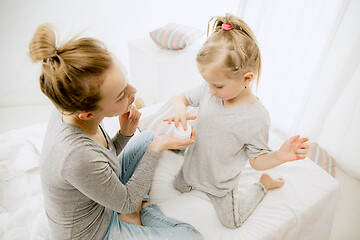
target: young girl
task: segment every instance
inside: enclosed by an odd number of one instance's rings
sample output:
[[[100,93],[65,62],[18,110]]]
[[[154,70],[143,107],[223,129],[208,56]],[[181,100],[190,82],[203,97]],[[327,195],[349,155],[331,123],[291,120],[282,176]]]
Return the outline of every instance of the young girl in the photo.
[[[166,217],[155,204],[146,204],[141,210],[141,223],[140,213],[136,212],[149,188],[155,167],[161,152],[168,148],[175,149],[183,148],[192,144],[192,139],[183,140],[170,136],[156,136],[151,132],[145,132],[132,138],[135,131],[141,114],[132,105],[136,91],[128,82],[125,68],[99,41],[89,38],[75,38],[57,47],[55,32],[50,24],[43,24],[37,29],[29,46],[31,61],[42,63],[42,72],[40,76],[40,86],[42,91],[53,103],[59,111],[54,111],[49,122],[41,154],[41,179],[46,213],[53,239],[185,239],[203,239],[191,225]],[[104,117],[118,116],[121,129],[112,140],[101,125]]]
[[[307,143],[308,139],[295,136],[284,142],[280,149],[274,152],[268,146],[270,120],[268,112],[260,101],[252,92],[249,86],[255,78],[259,78],[261,66],[261,58],[259,48],[253,33],[245,22],[237,17],[228,14],[224,17],[216,17],[213,33],[209,37],[197,55],[196,59],[200,73],[206,82],[200,86],[176,97],[174,101],[174,116],[164,120],[170,122],[174,121],[176,128],[180,122],[186,130],[186,120],[193,120],[197,116],[190,116],[185,108],[189,105],[199,107],[195,128],[197,138],[195,143],[188,148],[184,156],[184,163],[174,182],[174,187],[181,192],[187,192],[193,189],[204,191],[210,199],[222,224],[229,228],[238,228],[250,215],[269,189],[280,187],[284,184],[284,180],[280,178],[274,179],[264,172],[259,181],[244,192],[238,192],[238,183],[240,174],[248,159],[255,170],[267,170],[289,161],[304,159],[308,147]]]

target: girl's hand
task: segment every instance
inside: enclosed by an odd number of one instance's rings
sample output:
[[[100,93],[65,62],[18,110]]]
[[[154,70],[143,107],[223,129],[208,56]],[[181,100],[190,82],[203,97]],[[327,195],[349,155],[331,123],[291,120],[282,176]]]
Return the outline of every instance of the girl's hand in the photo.
[[[193,143],[195,139],[195,133],[193,128],[192,130],[191,137],[186,139],[179,138],[174,136],[175,135],[166,135],[156,136],[153,140],[149,147],[154,151],[159,152],[161,152],[168,149],[181,149],[193,144]]]
[[[124,114],[119,116],[119,120],[120,126],[121,127],[120,134],[124,136],[132,136],[135,132],[141,116],[141,113],[133,106],[132,105],[130,111]]]
[[[303,159],[306,157],[307,149],[308,151],[309,146],[306,142],[310,139],[306,137],[302,138],[301,139],[299,135],[296,135],[285,141],[280,148],[276,153],[279,159],[283,162],[293,161]]]
[[[167,121],[169,125],[172,121],[173,123],[174,121],[176,129],[179,125],[180,122],[186,132],[187,128],[187,120],[195,120],[197,116],[193,115],[194,116],[190,116],[187,110],[187,106],[189,106],[189,103],[186,98],[184,94],[182,93],[174,98],[173,102],[174,110],[174,114],[170,117],[163,120],[163,121]]]
[[[179,123],[181,123],[185,132],[187,129],[187,120],[194,120],[198,117],[195,115],[190,116],[188,112],[185,107],[185,110],[176,111],[173,115],[167,118],[163,119],[163,121],[167,121],[170,125],[172,121],[173,123],[174,121],[176,129],[179,125]]]

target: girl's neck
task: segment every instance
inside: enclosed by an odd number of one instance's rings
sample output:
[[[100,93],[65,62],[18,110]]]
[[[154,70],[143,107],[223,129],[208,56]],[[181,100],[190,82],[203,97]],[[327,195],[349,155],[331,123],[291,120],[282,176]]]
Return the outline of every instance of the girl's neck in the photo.
[[[103,119],[103,117],[96,117],[92,119],[88,120],[82,120],[77,117],[79,116],[73,115],[68,115],[63,113],[62,116],[62,121],[76,126],[78,127],[84,132],[90,136],[93,136],[97,134],[99,125]]]
[[[252,104],[257,101],[257,97],[252,93],[250,89],[245,89],[247,90],[243,90],[240,94],[233,98],[228,100],[223,100],[223,103],[224,107],[229,108],[235,107],[244,106]]]

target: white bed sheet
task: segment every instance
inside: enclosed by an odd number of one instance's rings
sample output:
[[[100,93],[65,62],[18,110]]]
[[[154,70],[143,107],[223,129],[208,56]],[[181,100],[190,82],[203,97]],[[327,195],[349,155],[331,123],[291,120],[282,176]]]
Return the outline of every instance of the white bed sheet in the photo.
[[[329,239],[338,191],[338,182],[309,159],[280,166],[267,172],[276,177],[282,176],[286,182],[282,188],[269,191],[263,200],[244,224],[236,230],[224,228],[217,219],[214,208],[205,194],[195,190],[189,193],[182,194],[172,188],[172,181],[183,161],[182,157],[167,150],[163,155],[160,161],[154,177],[150,199],[159,205],[165,214],[189,223],[199,230],[207,240],[257,239]],[[250,184],[257,181],[262,173],[252,170],[248,164],[240,177],[243,185]]]
[[[266,196],[242,227],[238,229],[226,229],[218,221],[213,207],[204,193],[198,191],[182,194],[172,188],[172,181],[183,161],[182,157],[170,151],[165,151],[159,161],[155,174],[150,195],[151,201],[158,204],[165,214],[192,224],[201,232],[206,240],[259,239],[328,239],[339,193],[339,185],[337,181],[322,169],[308,159],[282,165],[267,172],[275,177],[282,176],[286,182],[282,188],[269,191]],[[43,205],[39,174],[39,155],[47,123],[41,123],[17,130],[9,131],[0,135],[0,239],[49,239],[49,231]],[[243,184],[249,184],[258,180],[262,172],[253,171],[248,164],[241,177]],[[105,127],[111,136],[118,130],[118,124],[116,118],[104,121]],[[276,149],[283,141],[272,131],[270,137],[270,145]],[[142,110],[144,116],[155,111],[159,105]]]

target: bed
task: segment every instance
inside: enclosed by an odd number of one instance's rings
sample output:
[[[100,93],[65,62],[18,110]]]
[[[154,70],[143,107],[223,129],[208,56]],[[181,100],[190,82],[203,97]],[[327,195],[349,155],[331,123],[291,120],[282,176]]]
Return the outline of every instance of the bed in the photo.
[[[268,171],[272,176],[285,178],[286,184],[281,188],[270,191],[241,228],[235,229],[227,229],[221,225],[217,218],[213,207],[205,194],[195,190],[183,194],[175,190],[172,186],[172,182],[183,161],[183,155],[170,151],[165,151],[159,161],[151,187],[150,198],[153,203],[157,203],[166,215],[182,220],[191,224],[200,231],[206,240],[258,239],[329,239],[335,209],[339,194],[339,182],[307,157],[305,160],[285,164]],[[47,124],[43,122],[20,129],[8,131],[0,135],[0,239],[49,239],[49,231],[42,198],[39,173],[39,157]],[[241,175],[242,184],[249,184],[258,180],[262,172],[254,171],[248,164]],[[163,104],[157,104],[142,109],[142,121],[158,111],[162,111]],[[114,135],[118,128],[117,118],[104,119],[104,126],[110,135]],[[270,146],[275,149],[279,147],[283,140],[275,130],[270,131]]]

